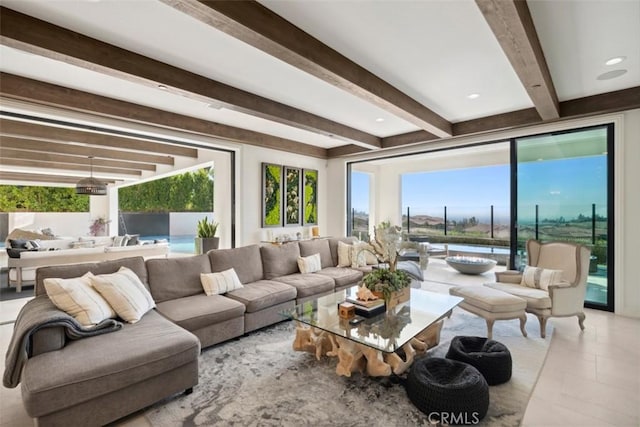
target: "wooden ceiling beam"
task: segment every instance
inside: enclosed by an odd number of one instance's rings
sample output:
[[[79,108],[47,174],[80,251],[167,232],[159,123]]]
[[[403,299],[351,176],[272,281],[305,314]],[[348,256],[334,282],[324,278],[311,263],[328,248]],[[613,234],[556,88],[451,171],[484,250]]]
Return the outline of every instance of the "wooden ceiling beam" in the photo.
[[[561,102],[559,105],[561,114],[559,121],[618,112],[640,108],[640,86]],[[536,125],[542,122],[535,108],[531,108],[455,123],[453,124],[454,136],[461,136]],[[431,141],[440,139],[421,131],[417,131],[384,138],[382,140],[384,148]],[[328,149],[329,158],[344,156],[364,152],[353,146],[343,146]]]
[[[348,155],[362,153],[367,151],[367,150],[355,145],[349,144],[351,145],[346,145],[329,148],[327,151],[328,158],[335,158]]]
[[[166,154],[165,159],[157,162],[172,165],[174,161],[172,156],[180,156],[192,158],[197,158],[197,149],[123,137],[79,129],[74,129],[4,118],[0,118],[0,135],[18,137],[54,142],[66,142],[122,149]]]
[[[155,157],[162,162],[166,161],[166,156],[158,156],[132,152],[103,149],[91,147],[79,146],[74,144],[56,143],[5,136],[0,136],[0,148],[9,148],[20,150],[50,153],[67,154],[77,157],[77,163],[82,164],[89,164],[89,156],[93,157],[93,164],[102,166],[144,170],[153,172],[157,169],[155,164],[152,163]],[[142,160],[146,162],[129,160]]]
[[[270,100],[167,64],[103,42],[0,6],[0,32],[2,44],[21,50],[143,85],[155,88],[162,84],[170,92],[206,103],[219,104],[231,109],[301,129],[336,137],[369,148],[380,148],[380,141],[378,137],[310,113]]]
[[[0,181],[34,182],[39,183],[72,184],[78,183],[79,178],[76,176],[69,176],[49,174],[36,174],[32,173],[10,172],[0,171]],[[117,181],[113,179],[99,179],[106,184],[112,184]]]
[[[114,160],[96,159],[90,159],[86,157],[70,156],[66,154],[46,153],[35,151],[30,151],[18,150],[11,148],[6,148],[0,145],[0,159],[6,159],[36,160],[41,162],[58,163],[62,166],[67,164],[76,165],[83,165],[84,169],[88,172],[92,164],[95,166],[102,166],[106,168],[117,169],[123,173],[131,172],[132,169],[120,167],[122,162]]]
[[[86,172],[87,176],[93,170],[94,175],[98,176],[102,174],[110,175],[113,174],[135,176],[139,177],[142,175],[141,171],[128,169],[94,166],[93,169],[87,165],[82,165],[65,162],[58,162],[54,160],[55,155],[52,155],[52,160],[41,160],[37,157],[26,158],[12,153],[5,153],[5,149],[0,149],[0,165],[36,168]]]
[[[451,136],[451,123],[445,119],[388,83],[326,45],[257,2],[251,1],[236,1],[160,0],[168,5],[218,30],[226,33],[293,66],[393,114],[441,137]]]
[[[522,0],[476,0],[476,3],[523,85],[540,116],[544,120],[554,120],[560,117],[559,102],[551,76],[526,1]]]
[[[535,107],[521,110],[475,119],[454,123],[453,128],[454,132],[454,136],[468,135],[478,133],[511,128],[541,123],[540,117]]]
[[[437,136],[431,133],[424,131],[416,131],[403,134],[387,137],[382,140],[384,148],[390,148],[400,146],[425,142],[442,139]]]
[[[640,86],[637,86],[621,90],[560,102],[561,117],[575,117],[589,115],[610,113],[638,108],[640,108]]]
[[[96,114],[104,116],[201,134],[210,137],[310,156],[320,158],[326,158],[328,152],[323,148],[257,132],[212,122],[179,114],[101,96],[6,73],[0,73],[0,95],[9,98],[27,101],[85,113]]]

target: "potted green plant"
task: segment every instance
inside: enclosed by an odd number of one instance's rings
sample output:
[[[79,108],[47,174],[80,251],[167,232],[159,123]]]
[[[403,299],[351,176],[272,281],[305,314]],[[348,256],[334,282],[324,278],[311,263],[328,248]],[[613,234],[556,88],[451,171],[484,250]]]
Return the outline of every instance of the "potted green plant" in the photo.
[[[195,241],[196,254],[203,254],[213,249],[218,249],[219,245],[219,238],[215,236],[219,225],[217,222],[209,221],[207,216],[203,219],[198,221],[197,226],[197,235]]]
[[[377,296],[383,298],[389,308],[389,303],[394,296],[410,286],[411,278],[404,270],[397,270],[398,252],[402,242],[401,229],[399,226],[391,226],[389,222],[383,222],[374,229],[374,237],[370,241],[371,252],[373,252],[381,263],[376,269],[364,276],[363,281],[363,285],[370,290]]]

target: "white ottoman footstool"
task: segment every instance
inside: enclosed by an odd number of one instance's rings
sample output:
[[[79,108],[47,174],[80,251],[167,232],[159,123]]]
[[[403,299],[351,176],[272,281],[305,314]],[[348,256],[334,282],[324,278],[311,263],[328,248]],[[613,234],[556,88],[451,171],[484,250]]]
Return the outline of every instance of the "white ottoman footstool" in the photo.
[[[451,295],[463,297],[464,301],[459,304],[460,307],[485,319],[487,324],[487,338],[491,339],[493,324],[496,320],[520,319],[520,328],[522,333],[526,338],[527,334],[525,329],[526,317],[525,309],[527,304],[525,300],[518,297],[502,291],[482,286],[469,286],[467,287],[454,287],[449,290]]]

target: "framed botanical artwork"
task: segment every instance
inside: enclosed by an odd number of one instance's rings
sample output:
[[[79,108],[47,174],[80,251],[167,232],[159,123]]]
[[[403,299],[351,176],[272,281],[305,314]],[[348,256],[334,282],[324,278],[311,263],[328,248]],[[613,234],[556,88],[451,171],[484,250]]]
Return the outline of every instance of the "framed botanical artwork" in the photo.
[[[301,205],[302,198],[301,191],[301,169],[292,167],[284,166],[284,183],[285,187],[284,206],[284,225],[287,226],[301,225],[301,214],[302,216]]]
[[[283,209],[282,193],[283,189],[282,181],[283,177],[283,166],[274,164],[262,163],[262,227],[280,227],[283,223],[282,213]]]
[[[318,223],[317,187],[318,171],[310,169],[303,169],[303,177],[302,181],[303,189],[303,225],[314,225]]]

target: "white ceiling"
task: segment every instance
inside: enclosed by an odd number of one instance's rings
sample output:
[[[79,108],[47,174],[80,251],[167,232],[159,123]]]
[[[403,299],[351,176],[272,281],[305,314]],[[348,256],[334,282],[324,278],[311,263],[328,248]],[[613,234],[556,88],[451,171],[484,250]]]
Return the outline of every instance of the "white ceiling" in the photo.
[[[475,2],[471,0],[448,1],[444,0],[404,1],[379,0],[303,1],[261,0],[262,4],[452,123],[530,108],[534,105]],[[3,6],[194,73],[334,121],[382,138],[421,130],[416,125],[203,23],[157,0],[1,0]],[[640,86],[640,2],[623,0],[536,1],[528,3],[558,97],[562,101]],[[0,47],[0,71],[117,99],[255,131],[325,148],[349,144],[339,138],[294,127],[224,108],[212,108],[205,102],[161,90],[151,81],[143,85],[4,46]],[[609,80],[598,80],[597,75],[617,69],[628,70],[622,76]],[[614,66],[605,66],[604,61],[615,56],[626,56],[626,61]],[[481,95],[476,99],[467,98],[472,92]]]

